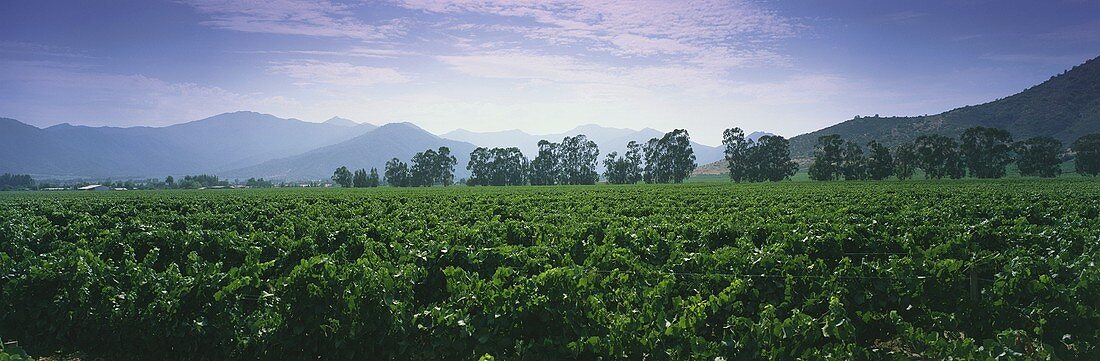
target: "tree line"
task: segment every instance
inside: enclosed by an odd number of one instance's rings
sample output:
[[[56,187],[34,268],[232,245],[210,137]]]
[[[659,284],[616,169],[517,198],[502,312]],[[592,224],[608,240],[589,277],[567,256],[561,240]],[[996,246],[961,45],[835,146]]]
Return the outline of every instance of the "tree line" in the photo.
[[[600,151],[597,145],[582,133],[556,142],[541,140],[538,144],[538,155],[531,161],[516,147],[498,148],[478,147],[472,151],[466,168],[471,175],[463,183],[470,186],[539,185],[574,185],[595,184],[600,178],[597,168]],[[627,144],[628,150],[624,157],[615,152],[610,153],[604,161],[605,168],[604,177],[611,184],[636,183],[642,181],[649,183],[680,183],[689,176],[696,166],[694,153],[690,145],[690,136],[686,130],[678,129],[652,139],[642,146],[633,140]],[[387,185],[399,187],[415,187],[439,185],[448,186],[454,183],[454,169],[456,161],[446,146],[434,150],[430,149],[416,154],[411,160],[411,165],[395,157],[386,163],[382,181]],[[355,187],[355,178],[346,167],[339,167],[331,179],[342,187]],[[367,186],[379,185],[372,169]]]
[[[354,188],[377,187],[381,184],[380,177],[377,169],[372,167],[368,173],[365,169],[359,169],[352,172],[345,166],[341,166],[336,170],[331,178],[334,182],[342,187],[349,188],[354,187]]]
[[[863,146],[834,134],[818,137],[808,174],[812,180],[880,180],[888,178],[911,179],[919,169],[929,179],[973,177],[980,178],[999,178],[1005,176],[1007,164],[1015,163],[1024,176],[1054,177],[1062,173],[1063,144],[1052,137],[1034,137],[1015,143],[1010,132],[998,128],[974,127],[965,130],[958,139],[936,134],[922,135],[912,141],[890,148],[874,139]],[[530,161],[517,147],[499,148],[478,147],[471,154],[466,168],[471,175],[461,183],[472,186],[596,184],[601,176],[597,172],[599,149],[596,143],[580,134],[557,142],[540,140],[536,157]],[[626,152],[608,152],[602,163],[605,169],[602,176],[610,184],[661,183],[682,183],[697,166],[687,130],[677,129],[642,144],[631,140],[626,146]],[[752,141],[739,127],[723,131],[724,156],[730,180],[736,182],[784,181],[799,171],[799,165],[790,158],[790,141],[781,136],[767,135]],[[412,187],[453,184],[455,160],[446,146],[417,153],[408,165],[396,157],[387,162],[384,173],[384,184],[400,187]],[[1100,133],[1080,137],[1072,146],[1076,159],[1075,172],[1085,175],[1100,175]],[[362,169],[353,174],[341,166],[331,179],[344,187],[373,187],[381,184],[376,170],[372,168],[369,175]]]
[[[727,163],[730,179],[735,182],[750,182],[779,181],[787,179],[798,171],[799,167],[790,157],[789,140],[777,135],[766,135],[755,141],[746,137],[742,129],[736,127],[723,131],[723,144],[725,148],[725,159]]]
[[[35,182],[29,174],[17,174],[5,173],[0,176],[0,190],[32,189],[35,185]]]
[[[965,130],[958,139],[936,134],[918,136],[914,141],[901,144],[891,149],[874,140],[866,143],[866,151],[857,143],[845,140],[838,135],[826,135],[818,138],[813,155],[813,162],[809,169],[809,177],[814,180],[880,180],[892,177],[903,180],[912,178],[918,169],[922,171],[926,179],[961,178],[967,176],[986,179],[1005,177],[1008,164],[1016,163],[1021,176],[1056,177],[1062,173],[1063,143],[1051,137],[1041,136],[1015,142],[1010,132],[1001,128],[973,127]],[[1100,173],[1100,134],[1091,134],[1079,138],[1071,147],[1076,153],[1075,172],[1084,175],[1095,175]]]

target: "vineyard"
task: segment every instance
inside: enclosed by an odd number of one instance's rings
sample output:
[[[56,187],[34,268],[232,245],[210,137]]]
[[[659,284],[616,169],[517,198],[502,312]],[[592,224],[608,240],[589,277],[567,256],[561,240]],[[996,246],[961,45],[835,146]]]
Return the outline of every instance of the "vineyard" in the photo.
[[[367,189],[168,191],[101,193],[21,193],[0,195],[0,338],[35,356],[72,355],[111,359],[545,359],[756,359],[1007,358],[1100,359],[1100,182],[1087,179],[953,181],[523,187],[377,188]]]

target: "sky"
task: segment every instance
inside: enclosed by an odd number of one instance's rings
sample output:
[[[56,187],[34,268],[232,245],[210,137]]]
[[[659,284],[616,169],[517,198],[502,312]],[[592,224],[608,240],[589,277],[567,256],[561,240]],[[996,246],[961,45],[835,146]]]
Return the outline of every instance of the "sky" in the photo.
[[[458,128],[479,131],[519,129],[536,134],[558,133],[586,123],[625,128],[688,129],[694,141],[718,145],[724,128],[767,131],[790,137],[862,115],[923,115],[1009,96],[1100,54],[1100,0],[1004,1],[964,0],[944,1],[835,0],[831,1],[650,0],[426,0],[338,1],[119,0],[107,1],[8,0],[0,3],[0,115],[41,127],[62,123],[102,126],[162,126],[195,120],[225,112],[248,110],[316,122],[335,116],[376,124],[409,121],[438,134]]]

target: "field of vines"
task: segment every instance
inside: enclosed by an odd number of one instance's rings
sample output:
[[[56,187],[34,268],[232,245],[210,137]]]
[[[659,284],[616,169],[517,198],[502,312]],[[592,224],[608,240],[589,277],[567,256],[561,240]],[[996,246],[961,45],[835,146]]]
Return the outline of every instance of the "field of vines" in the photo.
[[[90,359],[396,359],[401,360],[682,359],[940,359],[951,358],[1100,359],[1100,182],[1087,179],[1030,180],[948,181],[529,187],[457,187],[422,189],[356,189],[15,193],[0,195],[0,339],[36,357],[58,355]]]

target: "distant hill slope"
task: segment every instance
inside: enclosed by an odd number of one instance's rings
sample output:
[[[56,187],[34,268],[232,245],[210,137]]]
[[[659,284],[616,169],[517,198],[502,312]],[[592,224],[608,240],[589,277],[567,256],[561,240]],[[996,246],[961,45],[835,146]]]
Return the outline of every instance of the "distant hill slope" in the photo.
[[[252,112],[227,113],[196,121],[164,127],[92,127],[61,124],[41,129],[10,119],[0,120],[0,172],[25,173],[43,177],[75,177],[106,178],[159,177],[203,172],[214,173],[301,153],[347,140],[370,130],[370,124],[350,127],[308,122]]]
[[[660,137],[665,133],[648,127],[641,130],[605,127],[592,124],[580,126],[562,133],[534,135],[518,130],[512,130],[492,132],[474,132],[463,129],[459,129],[440,135],[441,137],[468,142],[478,146],[491,147],[518,147],[528,159],[533,159],[537,154],[537,141],[544,139],[555,142],[560,142],[564,137],[584,134],[591,140],[596,142],[601,152],[600,161],[602,162],[604,156],[612,151],[622,153],[626,150],[626,146],[629,141],[636,141],[642,144],[654,137]],[[692,142],[692,146],[699,164],[715,161],[723,157],[723,149]]]
[[[909,141],[923,134],[935,133],[957,137],[964,129],[975,126],[996,127],[1010,131],[1017,140],[1038,136],[1050,136],[1060,140],[1067,146],[1079,137],[1089,133],[1100,132],[1100,58],[1094,58],[1023,92],[985,104],[963,107],[936,115],[909,117],[863,117],[850,120],[813,132],[791,138],[791,151],[793,157],[810,157],[817,138],[824,135],[838,134],[847,139],[863,144],[874,139],[892,146]]]
[[[364,131],[372,130],[377,128],[377,126],[367,123],[362,123],[352,120],[343,117],[335,116],[329,119],[322,123],[327,124],[348,127],[356,127]]]
[[[375,167],[382,174],[386,162],[395,157],[409,164],[413,154],[429,149],[436,149],[441,146],[447,146],[458,161],[455,168],[456,179],[466,177],[468,173],[465,168],[469,159],[469,154],[477,147],[472,144],[438,137],[410,123],[391,123],[346,141],[306,152],[301,154],[273,160],[231,171],[220,173],[228,178],[262,177],[275,180],[322,179],[328,179],[336,168],[344,166],[354,169]]]

